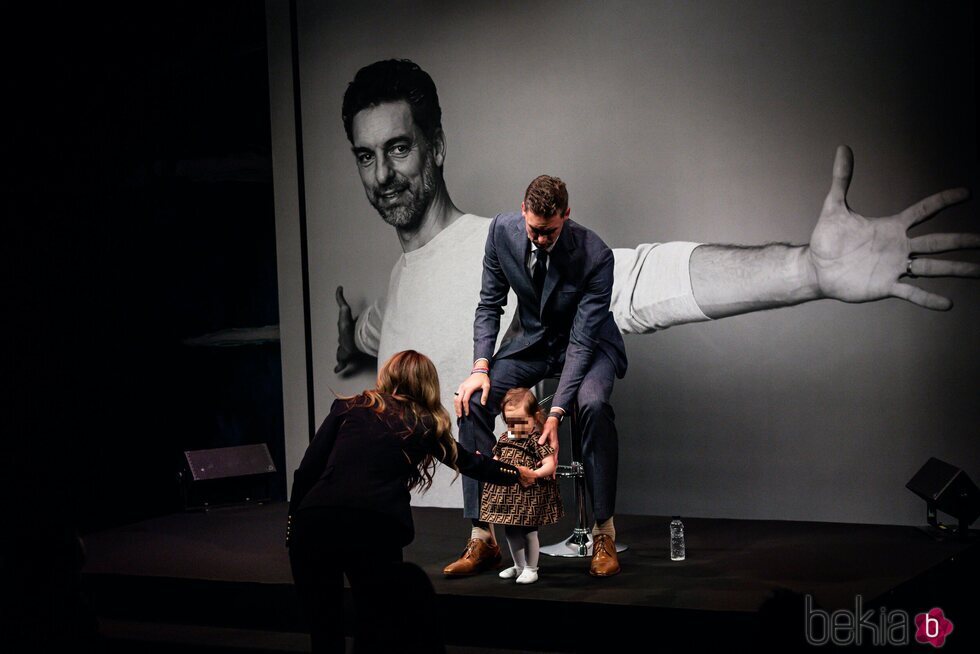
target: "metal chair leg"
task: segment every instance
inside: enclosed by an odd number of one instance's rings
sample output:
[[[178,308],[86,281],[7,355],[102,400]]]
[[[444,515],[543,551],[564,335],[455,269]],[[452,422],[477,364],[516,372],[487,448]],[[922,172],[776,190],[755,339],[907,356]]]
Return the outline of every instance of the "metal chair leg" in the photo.
[[[558,466],[556,478],[574,478],[575,501],[577,512],[577,519],[576,524],[571,535],[562,542],[540,547],[540,552],[548,556],[565,557],[591,557],[592,539],[588,519],[588,513],[585,502],[584,475],[584,467],[579,461],[574,461],[568,466]]]
[[[570,436],[572,451],[572,460],[569,465],[559,465],[556,474],[557,478],[574,478],[575,503],[577,515],[576,524],[570,536],[561,542],[541,547],[539,551],[547,556],[580,558],[592,556],[592,540],[589,516],[586,501],[585,469],[582,461],[582,446],[577,402],[571,407]],[[617,541],[615,543],[617,553],[627,550],[628,546]]]

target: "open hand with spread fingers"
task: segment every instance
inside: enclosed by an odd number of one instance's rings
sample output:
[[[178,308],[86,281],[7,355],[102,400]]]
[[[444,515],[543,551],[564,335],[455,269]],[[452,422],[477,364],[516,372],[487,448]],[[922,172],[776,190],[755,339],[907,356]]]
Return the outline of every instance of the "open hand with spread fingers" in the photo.
[[[931,218],[943,209],[968,199],[969,191],[964,188],[948,189],[923,199],[896,215],[867,219],[848,208],[846,196],[853,172],[853,154],[848,146],[839,146],[836,153],[832,185],[811,238],[807,254],[820,296],[850,302],[864,302],[893,297],[901,298],[928,309],[946,310],[952,307],[951,300],[902,281],[906,277],[980,277],[980,264],[932,258],[927,255],[980,247],[980,233],[935,233],[910,238],[907,233],[909,229]]]

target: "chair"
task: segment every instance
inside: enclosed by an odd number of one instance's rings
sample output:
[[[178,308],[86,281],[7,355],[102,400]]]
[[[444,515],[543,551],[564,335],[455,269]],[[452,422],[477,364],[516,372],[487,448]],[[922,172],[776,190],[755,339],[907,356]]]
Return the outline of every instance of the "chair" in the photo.
[[[577,558],[592,557],[591,521],[586,501],[585,469],[583,465],[581,428],[578,401],[574,400],[570,409],[568,417],[572,454],[572,459],[568,465],[558,465],[555,477],[562,479],[572,479],[574,483],[575,500],[577,519],[571,535],[563,541],[541,547],[540,552],[548,556]],[[627,550],[628,546],[617,540],[615,543],[617,554]],[[537,385],[536,394],[539,398],[543,395],[544,380]],[[552,393],[541,401],[541,405],[550,403],[554,396]],[[560,377],[555,375],[546,379],[556,380]]]

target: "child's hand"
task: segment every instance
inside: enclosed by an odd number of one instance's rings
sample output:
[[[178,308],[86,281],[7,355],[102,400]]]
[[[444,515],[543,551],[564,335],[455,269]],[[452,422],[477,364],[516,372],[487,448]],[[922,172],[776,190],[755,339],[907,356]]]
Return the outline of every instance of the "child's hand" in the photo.
[[[554,480],[556,478],[557,466],[557,454],[552,454],[543,458],[536,473],[539,478]]]
[[[519,482],[521,486],[526,488],[531,486],[537,482],[537,474],[529,468],[522,466],[517,466],[520,473],[520,477]]]

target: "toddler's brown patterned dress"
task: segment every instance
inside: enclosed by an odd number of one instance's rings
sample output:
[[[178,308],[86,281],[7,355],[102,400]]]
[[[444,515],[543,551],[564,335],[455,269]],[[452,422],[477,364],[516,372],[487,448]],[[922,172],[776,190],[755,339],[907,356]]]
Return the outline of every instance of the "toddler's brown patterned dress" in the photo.
[[[507,486],[484,482],[480,515],[481,521],[504,525],[537,526],[556,523],[564,514],[557,479],[539,479],[527,489],[519,483]],[[494,455],[501,461],[534,469],[538,467],[543,458],[553,453],[553,449],[548,445],[538,445],[537,440],[540,436],[537,431],[524,438],[509,439],[505,432],[493,448]]]

